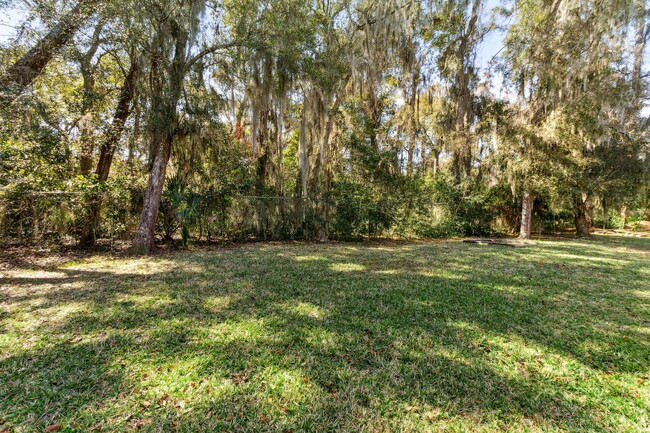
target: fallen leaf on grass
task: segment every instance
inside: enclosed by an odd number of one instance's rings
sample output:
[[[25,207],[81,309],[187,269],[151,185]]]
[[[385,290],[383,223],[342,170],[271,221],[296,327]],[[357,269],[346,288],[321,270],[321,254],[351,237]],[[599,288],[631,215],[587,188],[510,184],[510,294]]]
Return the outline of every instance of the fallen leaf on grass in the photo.
[[[233,380],[235,384],[240,384],[246,382],[248,382],[249,378],[249,374],[248,372],[244,372],[242,373],[233,373],[232,376]]]
[[[130,424],[131,426],[137,430],[141,429],[147,425],[152,424],[152,420],[148,418],[144,418],[146,419],[133,419]]]
[[[61,425],[57,424],[55,425],[51,425],[46,427],[45,430],[48,432],[52,432],[57,431],[61,429]]]
[[[170,398],[170,395],[168,394],[162,394],[164,395],[159,398],[158,403],[161,405],[165,405]]]
[[[330,396],[336,395],[337,391],[334,385],[330,380],[325,386],[328,392],[327,394]]]

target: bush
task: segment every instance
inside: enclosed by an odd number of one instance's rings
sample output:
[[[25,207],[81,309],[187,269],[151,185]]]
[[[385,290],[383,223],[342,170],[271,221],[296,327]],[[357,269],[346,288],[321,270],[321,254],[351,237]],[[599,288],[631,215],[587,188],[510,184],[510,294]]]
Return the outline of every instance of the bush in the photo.
[[[339,240],[357,240],[366,236],[373,237],[381,236],[394,225],[396,218],[396,207],[393,199],[389,197],[375,196],[369,193],[367,186],[347,181],[338,181],[334,187],[334,198],[335,215],[330,225],[330,237]]]

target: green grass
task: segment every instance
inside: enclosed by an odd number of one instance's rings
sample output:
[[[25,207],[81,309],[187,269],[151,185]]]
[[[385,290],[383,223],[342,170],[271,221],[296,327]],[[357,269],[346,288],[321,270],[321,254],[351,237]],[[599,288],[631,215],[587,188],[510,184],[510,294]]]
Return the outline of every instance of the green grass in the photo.
[[[143,259],[94,257],[38,269],[5,270],[0,281],[0,431],[41,432],[48,426],[60,425],[60,431],[311,432],[488,432],[497,431],[526,432],[584,431],[648,432],[650,424],[650,238],[599,237],[591,241],[542,241],[533,247],[515,248],[446,242],[434,243],[253,245],[230,250],[183,252]]]

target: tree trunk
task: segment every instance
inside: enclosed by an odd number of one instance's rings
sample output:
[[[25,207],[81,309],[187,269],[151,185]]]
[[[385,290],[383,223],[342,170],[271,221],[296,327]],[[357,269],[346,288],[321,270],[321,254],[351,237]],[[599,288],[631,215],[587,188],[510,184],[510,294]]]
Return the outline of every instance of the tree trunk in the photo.
[[[650,24],[646,24],[646,11],[644,2],[638,2],[636,13],[635,26],[635,37],[633,63],[631,86],[636,100],[642,97],[643,89],[643,80],[642,76],[643,60],[645,49],[650,33]]]
[[[101,0],[80,0],[74,8],[69,12],[31,49],[12,65],[0,79],[0,101],[6,104],[10,103],[18,96],[39,76],[50,61],[71,38],[81,26],[97,8],[101,4]]]
[[[132,252],[139,254],[149,254],[154,246],[154,240],[156,224],[164,184],[167,165],[171,154],[171,147],[173,139],[173,134],[167,134],[166,136],[158,138],[155,145],[157,150],[153,162],[150,176],[145,194],[140,218],[137,230],[132,245]]]
[[[436,177],[437,177],[439,171],[439,167],[440,153],[438,150],[434,150],[433,170],[433,176]]]
[[[458,62],[454,77],[456,113],[454,122],[455,126],[455,132],[453,140],[452,173],[455,181],[458,185],[464,177],[468,177],[471,171],[472,155],[472,135],[469,129],[474,117],[473,102],[473,92],[471,87],[470,78],[467,62],[469,53],[475,48],[474,41],[478,20],[482,7],[482,0],[474,0],[470,17],[465,29],[459,38],[459,43],[457,53]]]
[[[105,182],[108,177],[117,143],[118,143],[124,128],[126,121],[130,115],[133,107],[132,103],[134,96],[137,76],[140,69],[137,61],[133,61],[121,89],[120,95],[112,123],[112,124],[100,149],[100,155],[96,169],[96,173],[100,182]]]
[[[594,206],[592,196],[591,194],[587,194],[587,195],[584,201],[585,205],[585,215],[587,223],[588,230],[590,230],[595,227],[594,226]]]
[[[319,239],[322,243],[328,241],[329,234],[328,231],[328,206],[327,201],[323,198],[328,196],[330,184],[329,180],[330,174],[330,168],[328,158],[328,149],[331,135],[334,125],[335,113],[338,108],[338,98],[336,98],[334,104],[325,114],[326,118],[323,133],[321,137],[319,163],[319,173],[321,188],[320,194],[321,198],[317,203],[319,214],[322,218],[319,230]]]
[[[574,219],[576,230],[576,236],[585,238],[590,237],[590,233],[587,218],[587,208],[586,204],[581,195],[579,195],[574,198],[573,205],[574,215]]]
[[[87,212],[86,219],[80,239],[79,244],[81,247],[88,248],[95,246],[97,237],[96,233],[100,217],[102,197],[94,195],[89,197],[86,204]]]
[[[417,123],[418,125],[417,98],[417,94],[419,74],[419,69],[415,67],[415,70],[411,72],[411,80],[409,104],[409,142],[407,152],[407,175],[410,176],[413,174],[413,170],[415,151],[417,145],[418,133]]]
[[[170,35],[174,41],[174,53],[172,62],[168,69],[168,78],[166,84],[161,81],[162,76],[153,77],[152,82],[156,83],[154,90],[156,93],[153,99],[151,109],[159,116],[152,133],[152,147],[154,156],[151,166],[151,172],[143,202],[143,206],[137,230],[131,248],[132,252],[140,254],[149,254],[154,246],[154,240],[156,224],[165,178],[167,165],[171,154],[171,150],[174,138],[178,130],[178,103],[182,93],[184,80],[188,65],[188,61],[186,57],[189,38],[189,33],[183,29],[175,22],[171,21],[171,30]]]
[[[139,65],[137,61],[132,60],[130,68],[123,83],[112,123],[105,137],[100,150],[100,156],[97,164],[95,173],[99,182],[104,183],[108,178],[116,146],[119,141],[123,131],[125,123],[132,111],[136,80],[139,70]],[[80,244],[85,247],[90,247],[95,245],[96,241],[96,230],[98,226],[102,201],[101,197],[96,196],[90,198],[87,204],[88,213],[85,227],[80,240]]]
[[[521,222],[520,231],[520,238],[525,239],[530,239],[531,236],[532,224],[531,225],[532,219],[533,197],[529,191],[525,191],[523,195],[522,206]]]
[[[100,21],[95,28],[90,46],[87,52],[80,55],[79,63],[83,82],[82,104],[81,117],[77,123],[80,131],[81,150],[80,159],[80,174],[85,177],[89,175],[92,169],[93,161],[94,135],[93,130],[97,95],[95,89],[95,71],[99,64],[93,64],[93,60],[99,48],[101,41],[100,37],[104,26],[103,21]]]
[[[307,125],[307,107],[306,109],[307,100],[303,104],[303,111],[300,125],[299,144],[298,154],[299,164],[299,172],[298,187],[300,196],[304,199],[307,195],[307,184],[309,173],[309,162],[308,141],[306,136],[307,130],[306,123]]]

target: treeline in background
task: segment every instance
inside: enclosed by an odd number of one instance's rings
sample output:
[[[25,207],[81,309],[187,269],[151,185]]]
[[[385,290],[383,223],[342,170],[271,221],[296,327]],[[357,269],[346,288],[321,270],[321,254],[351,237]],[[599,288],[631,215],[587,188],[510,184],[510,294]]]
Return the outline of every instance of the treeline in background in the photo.
[[[0,57],[0,243],[73,243],[88,247],[120,241],[137,252],[149,252],[159,241],[187,245],[191,242],[300,239],[315,240],[349,240],[376,237],[424,238],[505,234],[531,235],[568,230],[587,237],[593,228],[634,228],[650,218],[646,47],[650,32],[648,4],[643,0],[531,0],[498,2],[483,0],[75,0],[0,0],[5,17]]]

